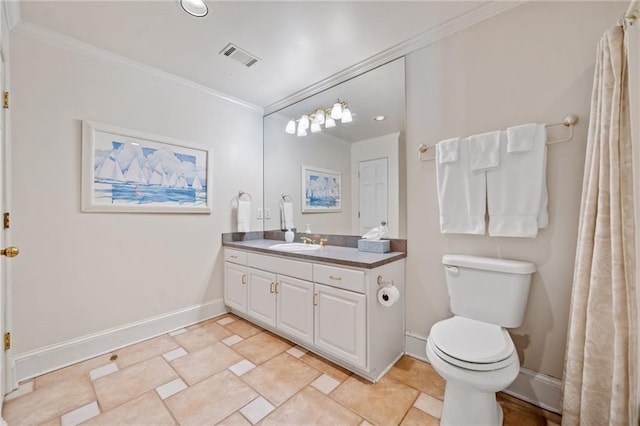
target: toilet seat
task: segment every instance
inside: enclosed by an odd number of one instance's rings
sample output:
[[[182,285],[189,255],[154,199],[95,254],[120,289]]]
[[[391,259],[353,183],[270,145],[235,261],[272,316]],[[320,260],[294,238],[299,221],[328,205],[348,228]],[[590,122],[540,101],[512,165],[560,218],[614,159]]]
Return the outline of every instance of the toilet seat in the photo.
[[[428,340],[433,350],[440,358],[449,363],[469,370],[480,371],[496,370],[508,366],[512,361],[511,356],[515,349],[512,341],[507,331],[499,326],[461,317],[455,316],[449,319],[438,322],[432,328]]]

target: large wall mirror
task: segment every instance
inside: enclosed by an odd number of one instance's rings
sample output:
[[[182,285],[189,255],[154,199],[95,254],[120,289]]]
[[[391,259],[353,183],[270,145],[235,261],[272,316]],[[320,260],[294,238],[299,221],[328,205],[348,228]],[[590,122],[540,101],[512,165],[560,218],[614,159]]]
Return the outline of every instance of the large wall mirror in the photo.
[[[304,232],[308,226],[313,233],[352,235],[362,235],[372,228],[386,221],[391,238],[406,238],[406,180],[404,132],[406,119],[405,108],[405,69],[404,58],[400,58],[264,117],[264,208],[271,213],[265,220],[264,230],[286,229],[281,213],[287,209],[288,221],[300,232]],[[340,105],[332,115],[339,117],[338,110],[342,110],[342,117],[332,121],[331,117],[335,103]]]

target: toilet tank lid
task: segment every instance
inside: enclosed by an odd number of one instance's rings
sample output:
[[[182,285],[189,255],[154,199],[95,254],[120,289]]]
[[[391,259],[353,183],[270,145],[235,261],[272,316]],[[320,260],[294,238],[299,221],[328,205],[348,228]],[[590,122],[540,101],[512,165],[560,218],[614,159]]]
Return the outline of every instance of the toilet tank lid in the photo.
[[[536,272],[536,267],[533,263],[524,261],[475,256],[469,255],[444,255],[442,259],[442,263],[449,266],[455,266],[476,269],[501,272],[519,274],[528,274]]]

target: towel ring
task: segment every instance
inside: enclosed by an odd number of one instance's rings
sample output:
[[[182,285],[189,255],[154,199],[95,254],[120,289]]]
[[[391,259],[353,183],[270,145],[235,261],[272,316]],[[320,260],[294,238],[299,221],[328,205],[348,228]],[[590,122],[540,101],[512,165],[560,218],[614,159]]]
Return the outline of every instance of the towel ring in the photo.
[[[248,197],[248,201],[252,201],[252,198],[250,194],[246,192],[242,191],[239,191],[237,197],[236,195],[236,200],[239,201],[243,198],[242,197],[246,195]]]

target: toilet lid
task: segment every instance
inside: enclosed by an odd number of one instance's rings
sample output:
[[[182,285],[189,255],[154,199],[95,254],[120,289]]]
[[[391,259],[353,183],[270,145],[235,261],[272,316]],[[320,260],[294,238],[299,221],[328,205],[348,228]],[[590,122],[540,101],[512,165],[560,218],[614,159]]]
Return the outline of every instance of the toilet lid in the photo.
[[[499,326],[457,316],[437,323],[431,329],[430,338],[432,342],[440,351],[448,356],[467,363],[480,364],[488,364],[500,362],[510,357],[514,350],[514,345],[507,331]]]

